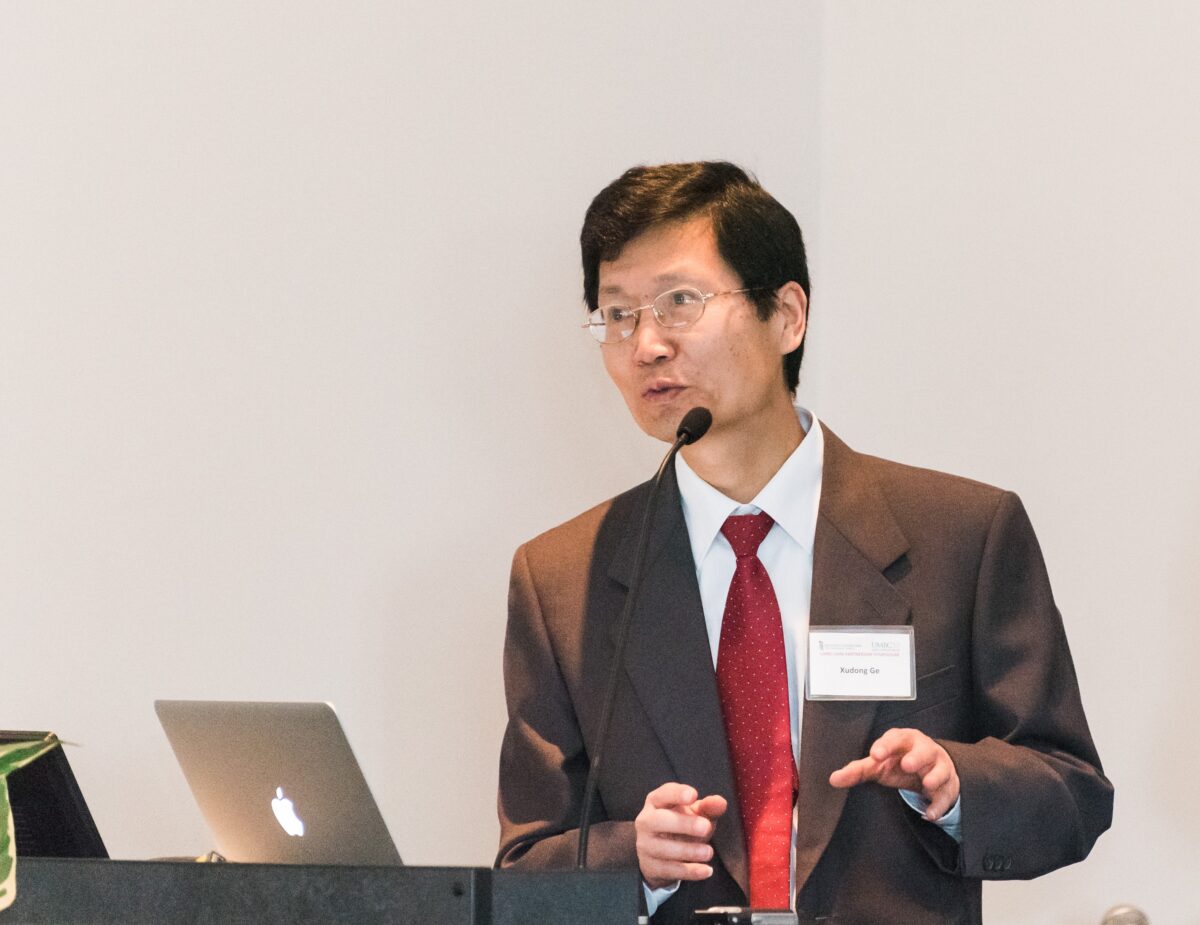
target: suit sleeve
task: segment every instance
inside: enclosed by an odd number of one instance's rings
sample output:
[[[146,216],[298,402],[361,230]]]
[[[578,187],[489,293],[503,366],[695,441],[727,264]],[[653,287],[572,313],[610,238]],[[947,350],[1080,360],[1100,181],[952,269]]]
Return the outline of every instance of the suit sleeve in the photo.
[[[963,876],[992,879],[1030,878],[1086,857],[1099,835],[1111,824],[1113,787],[1104,775],[1088,727],[1061,617],[1054,603],[1040,548],[1019,498],[1005,492],[991,521],[979,570],[972,630],[973,710],[979,739],[970,744],[942,741],[958,770],[961,784],[963,842],[956,866]]]
[[[588,755],[572,699],[557,658],[524,546],[515,554],[510,583],[508,623],[504,651],[504,674],[508,720],[501,751],[498,798],[501,839],[496,865],[541,869],[568,869],[574,866],[578,842],[578,823],[588,769]],[[633,822],[606,821],[602,805],[593,811],[589,840],[589,868],[637,868]]]

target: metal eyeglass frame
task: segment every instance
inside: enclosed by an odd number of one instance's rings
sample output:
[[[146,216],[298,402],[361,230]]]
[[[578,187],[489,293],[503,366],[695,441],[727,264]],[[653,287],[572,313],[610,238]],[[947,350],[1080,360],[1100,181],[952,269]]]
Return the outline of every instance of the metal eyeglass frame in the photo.
[[[596,334],[596,329],[603,329],[608,326],[602,322],[598,324],[591,319],[599,313],[604,311],[606,307],[599,307],[589,312],[589,320],[582,325],[601,346],[623,343],[629,339],[637,329],[640,322],[640,314],[647,310],[651,310],[656,323],[665,328],[672,330],[682,329],[696,323],[703,315],[708,301],[719,296],[734,294],[742,294],[772,288],[767,286],[757,286],[706,293],[694,287],[677,287],[661,293],[650,302],[641,306],[624,309],[636,319],[633,325],[619,340],[606,340]],[[663,321],[657,306],[660,299],[680,292],[694,293],[700,297],[700,310],[694,319],[677,324],[668,324]]]

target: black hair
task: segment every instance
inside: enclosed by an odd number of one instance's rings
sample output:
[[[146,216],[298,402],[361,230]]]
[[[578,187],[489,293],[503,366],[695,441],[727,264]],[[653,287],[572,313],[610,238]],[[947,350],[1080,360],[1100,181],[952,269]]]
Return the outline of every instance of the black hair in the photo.
[[[695,162],[633,167],[602,190],[588,207],[580,237],[584,278],[584,297],[589,311],[598,307],[599,263],[614,260],[631,240],[653,227],[703,216],[710,220],[719,254],[740,278],[741,286],[757,290],[747,296],[754,301],[760,319],[767,320],[776,309],[776,290],[794,280],[808,297],[811,291],[802,231],[793,215],[742,168],[727,162]],[[782,359],[785,385],[793,394],[797,389],[804,342]]]

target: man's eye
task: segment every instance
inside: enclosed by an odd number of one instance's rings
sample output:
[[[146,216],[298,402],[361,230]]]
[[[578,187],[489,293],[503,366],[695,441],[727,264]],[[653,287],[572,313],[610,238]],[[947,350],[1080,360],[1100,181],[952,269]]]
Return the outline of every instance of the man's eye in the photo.
[[[679,306],[696,304],[700,300],[698,292],[688,289],[686,290],[678,290],[671,293],[671,304]]]
[[[626,307],[621,307],[611,307],[605,310],[605,319],[607,324],[618,324],[632,316],[632,310]]]

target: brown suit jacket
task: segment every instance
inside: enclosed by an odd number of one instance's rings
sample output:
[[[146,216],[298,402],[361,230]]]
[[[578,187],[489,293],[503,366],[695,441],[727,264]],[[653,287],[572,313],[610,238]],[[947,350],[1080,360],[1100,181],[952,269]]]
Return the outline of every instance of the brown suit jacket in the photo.
[[[1084,715],[1070,653],[1033,530],[1016,495],[978,483],[857,454],[826,429],[823,483],[813,557],[812,625],[914,625],[919,696],[908,702],[809,701],[803,704],[796,881],[801,920],[847,925],[981,922],[981,879],[1026,879],[1084,858],[1111,820],[1112,786],[1103,775]],[[642,485],[524,544],[514,556],[504,666],[509,718],[499,768],[500,864],[549,869],[573,866],[583,787],[648,485]],[[643,594],[634,612],[589,845],[591,867],[637,867],[632,821],[652,788],[673,779],[730,798],[730,810],[716,827],[714,877],[684,886],[655,913],[655,922],[685,922],[695,907],[744,903],[748,885],[747,856],[694,566],[673,472],[669,471],[651,529]],[[910,810],[895,792],[869,784],[846,792],[829,787],[828,776],[890,727],[917,727],[945,745],[961,779],[962,846]]]

